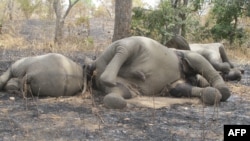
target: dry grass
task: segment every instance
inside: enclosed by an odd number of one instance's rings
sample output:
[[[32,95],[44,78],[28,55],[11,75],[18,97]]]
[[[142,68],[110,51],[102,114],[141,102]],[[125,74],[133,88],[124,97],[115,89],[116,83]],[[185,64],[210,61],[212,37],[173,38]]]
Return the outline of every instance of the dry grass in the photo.
[[[23,47],[27,46],[27,42],[21,37],[17,36],[14,36],[10,34],[1,34],[0,37],[0,47],[3,48],[9,49],[12,48]]]
[[[239,84],[231,83],[227,83],[227,84],[232,92],[233,93],[245,98],[249,100],[250,100],[250,87],[248,86],[243,85]]]
[[[233,48],[226,48],[226,51],[230,60],[234,60],[239,64],[249,64],[250,62],[249,58],[250,56],[250,48],[240,47],[237,47]]]
[[[23,49],[32,48],[40,50],[41,49],[60,50],[80,51],[84,51],[93,50],[94,48],[94,44],[92,39],[91,38],[83,39],[79,39],[71,37],[66,38],[61,45],[54,44],[53,40],[41,41],[35,41],[29,42],[21,36],[15,36],[8,34],[1,34],[0,39],[0,45],[1,49],[3,47],[6,49]]]

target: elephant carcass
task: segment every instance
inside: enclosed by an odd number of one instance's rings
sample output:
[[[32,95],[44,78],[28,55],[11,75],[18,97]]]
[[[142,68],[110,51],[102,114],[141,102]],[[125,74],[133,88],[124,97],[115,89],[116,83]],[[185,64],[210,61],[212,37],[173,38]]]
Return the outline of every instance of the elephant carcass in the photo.
[[[62,55],[53,53],[48,54],[39,56],[32,57],[28,57],[18,60],[10,66],[10,68],[0,76],[0,90],[13,91],[25,92],[26,95],[29,94],[40,96],[56,96],[54,97],[63,96],[69,96],[74,95],[82,90],[84,85],[84,77],[85,75],[82,67],[68,58]]]
[[[237,80],[240,81],[243,73],[244,73],[244,70],[237,68],[234,67],[234,66],[229,60],[225,51],[224,46],[223,44],[219,43],[199,44],[188,44],[185,38],[181,36],[177,35],[167,42],[166,46],[170,48],[173,48],[181,50],[190,50],[198,53],[205,57],[212,65],[217,71],[220,71],[222,76],[224,80],[229,81]]]
[[[122,108],[126,107],[126,102],[123,98],[130,98],[137,94],[155,96],[171,94],[171,95],[180,97],[183,96],[190,97],[192,96],[201,98],[206,104],[213,104],[217,101],[225,101],[230,95],[229,89],[227,87],[219,74],[204,57],[196,53],[189,51],[178,52],[166,47],[154,40],[144,37],[135,36],[133,37],[125,38],[114,42],[102,53],[92,65],[95,70],[95,82],[98,88],[107,94],[104,98],[104,103],[107,107],[114,108]],[[211,85],[211,87],[202,88],[193,86],[189,83],[187,78],[195,76],[197,74],[202,75]]]
[[[212,65],[216,70],[221,72],[224,79],[227,80],[241,80],[242,74],[244,71],[240,69],[234,67],[234,65],[230,62],[228,58],[225,50],[223,44],[219,43],[211,43],[207,44],[189,44],[190,48],[190,50],[198,53],[205,57]]]

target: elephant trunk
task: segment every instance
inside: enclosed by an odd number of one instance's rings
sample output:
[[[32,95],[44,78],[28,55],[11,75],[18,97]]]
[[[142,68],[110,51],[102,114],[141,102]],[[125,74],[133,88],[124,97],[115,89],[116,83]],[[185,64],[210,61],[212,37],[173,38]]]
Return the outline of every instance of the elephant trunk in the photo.
[[[81,95],[84,95],[85,91],[86,93],[87,87],[87,67],[84,67],[83,69],[84,73],[83,71],[83,78],[84,76],[83,81],[83,89],[81,93]]]
[[[223,78],[220,75],[206,59],[200,55],[196,53],[188,52],[185,57],[186,60],[193,70],[195,71],[204,77],[209,83],[213,87],[219,90],[222,96],[221,101],[223,101],[227,100],[230,96],[231,95],[229,90],[225,83],[224,82]]]

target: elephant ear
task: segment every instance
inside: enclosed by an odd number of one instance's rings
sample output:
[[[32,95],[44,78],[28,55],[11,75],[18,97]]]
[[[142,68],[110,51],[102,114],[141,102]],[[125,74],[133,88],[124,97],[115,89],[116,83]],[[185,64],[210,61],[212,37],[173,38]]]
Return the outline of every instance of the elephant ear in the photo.
[[[191,65],[191,64],[188,59],[184,58],[180,59],[183,61],[181,62],[182,64],[181,63],[183,74],[186,76],[184,77],[188,77],[195,76],[197,72],[195,71]]]

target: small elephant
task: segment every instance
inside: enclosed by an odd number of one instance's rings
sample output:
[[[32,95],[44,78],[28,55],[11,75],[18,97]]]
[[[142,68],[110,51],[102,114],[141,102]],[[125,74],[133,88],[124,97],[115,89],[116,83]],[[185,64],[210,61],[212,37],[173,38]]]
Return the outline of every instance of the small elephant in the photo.
[[[177,35],[167,42],[166,46],[170,48],[173,48],[181,50],[190,50],[196,52],[200,54],[208,60],[217,71],[220,71],[222,76],[224,80],[228,81],[232,81],[236,80],[240,81],[243,73],[245,71],[234,67],[234,65],[230,62],[228,58],[225,50],[223,44],[219,43],[201,44],[188,44],[185,38],[181,36]]]
[[[91,65],[95,73],[95,83],[98,89],[105,92],[106,94],[104,98],[104,105],[110,108],[122,108],[126,107],[126,103],[125,99],[131,98],[136,95],[146,95],[150,96],[171,95],[177,97],[198,97],[206,104],[214,104],[220,101],[226,101],[230,96],[230,92],[219,73],[215,70],[207,60],[199,54],[191,51],[175,51],[164,46],[156,41],[146,37],[134,36],[113,42]],[[195,81],[191,80],[198,74],[202,75],[207,80],[211,87],[194,86],[191,84]]]
[[[244,73],[244,70],[239,69],[234,67],[234,66],[229,60],[226,54],[223,44],[219,43],[210,43],[208,44],[189,44],[190,48],[191,51],[196,52],[200,54],[206,58],[212,65],[216,70],[221,72],[222,77],[227,81],[231,81],[236,80],[240,81],[243,73]]]
[[[12,64],[9,69],[0,76],[0,90],[4,90],[10,92],[24,92],[23,95],[50,96],[56,97],[61,96],[69,96],[74,95],[82,91],[83,87],[86,87],[85,74],[82,67],[68,58],[62,55],[54,53],[50,53],[48,54],[39,56],[31,57],[27,57],[19,60]]]

